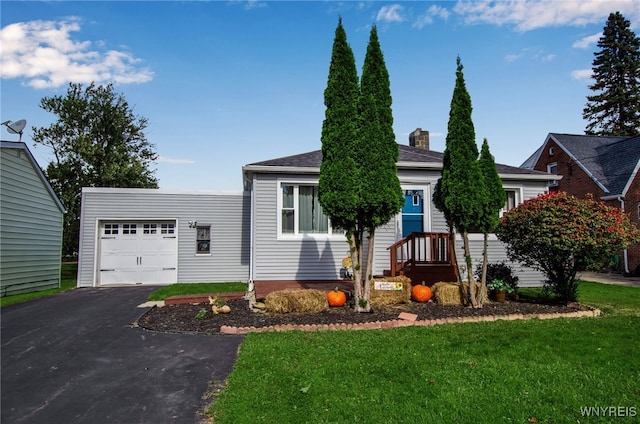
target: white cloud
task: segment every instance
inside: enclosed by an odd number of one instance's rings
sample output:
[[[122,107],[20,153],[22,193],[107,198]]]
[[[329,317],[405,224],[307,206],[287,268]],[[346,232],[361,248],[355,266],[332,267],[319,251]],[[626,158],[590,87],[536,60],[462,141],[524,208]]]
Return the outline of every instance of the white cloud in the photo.
[[[403,9],[401,5],[397,4],[392,4],[394,5],[384,6],[378,11],[376,19],[377,21],[394,22],[400,22],[405,21],[401,14]]]
[[[262,8],[267,7],[267,6],[266,2],[255,0],[248,0],[245,6],[244,5],[245,10],[250,10],[258,8]]]
[[[0,77],[4,79],[19,78],[25,79],[27,85],[36,89],[58,87],[71,82],[80,83],[103,82],[130,83],[140,83],[150,81],[153,77],[153,72],[139,66],[141,61],[128,52],[120,50],[104,50],[102,42],[96,42],[94,47],[91,41],[77,41],[72,39],[71,34],[81,30],[80,20],[74,17],[59,21],[32,21],[15,23],[3,27],[0,31],[1,62]]]
[[[584,49],[588,48],[592,45],[597,43],[602,35],[602,33],[598,33],[591,35],[583,38],[573,43],[572,47],[577,48]]]
[[[159,163],[178,164],[192,164],[196,163],[194,160],[186,159],[173,158],[159,155],[155,162]]]
[[[535,61],[546,62],[550,62],[556,58],[556,54],[545,54],[543,50],[539,48],[524,48],[518,53],[514,53],[506,55],[504,59],[506,62],[510,63],[523,58],[531,59]]]
[[[640,17],[640,9],[636,0],[517,0],[495,1],[491,0],[477,1],[465,1],[459,0],[452,10],[463,16],[464,21],[469,24],[478,24],[482,23],[498,25],[513,25],[517,31],[523,32],[541,28],[557,26],[581,26],[587,24],[600,23],[604,25],[609,14],[614,11],[619,11],[631,22],[637,21]]]
[[[434,17],[437,17],[446,21],[450,15],[449,10],[440,6],[432,5],[427,10],[424,14],[419,16],[415,22],[414,21],[413,27],[421,29],[425,26],[433,23]]]
[[[509,63],[513,62],[517,60],[523,56],[522,54],[510,54],[506,56],[505,57],[505,61]]]
[[[587,80],[591,78],[593,72],[592,69],[583,69],[579,70],[575,70],[571,72],[571,75],[572,79],[577,80]]]

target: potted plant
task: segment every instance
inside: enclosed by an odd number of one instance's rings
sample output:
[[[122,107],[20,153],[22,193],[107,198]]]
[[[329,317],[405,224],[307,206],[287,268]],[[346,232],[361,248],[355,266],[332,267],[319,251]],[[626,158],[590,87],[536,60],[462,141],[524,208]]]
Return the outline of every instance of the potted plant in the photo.
[[[508,298],[511,300],[518,300],[519,297],[517,292],[518,288],[519,277],[514,272],[511,266],[504,261],[499,262],[488,263],[486,273],[486,281],[489,282],[495,279],[499,279],[504,281],[510,286],[512,290],[508,292]],[[478,281],[481,279],[482,271],[482,263],[478,263],[475,270],[475,274]]]
[[[489,283],[487,284],[487,288],[491,291],[495,301],[502,303],[505,302],[507,293],[513,293],[513,288],[503,280],[499,279],[494,279]]]

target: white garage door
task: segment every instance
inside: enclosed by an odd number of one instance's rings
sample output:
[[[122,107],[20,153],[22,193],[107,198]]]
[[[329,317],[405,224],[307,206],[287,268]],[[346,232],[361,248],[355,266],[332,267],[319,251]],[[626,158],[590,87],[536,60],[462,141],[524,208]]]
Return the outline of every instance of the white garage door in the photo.
[[[128,284],[171,284],[177,281],[177,243],[175,221],[163,221],[141,222],[102,222],[100,226],[100,250],[99,285]]]

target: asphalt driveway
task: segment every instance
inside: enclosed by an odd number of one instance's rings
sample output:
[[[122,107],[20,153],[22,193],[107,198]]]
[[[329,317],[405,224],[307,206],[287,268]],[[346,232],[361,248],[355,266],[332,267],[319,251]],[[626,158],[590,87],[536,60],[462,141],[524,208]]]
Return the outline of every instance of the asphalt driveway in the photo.
[[[147,287],[126,287],[122,288],[79,289],[1,309],[1,386],[0,423],[93,423],[125,424],[144,423],[196,423],[202,420],[201,412],[208,401],[201,397],[209,390],[208,382],[223,382],[232,368],[243,336],[217,335],[167,334],[146,331],[132,325],[146,310],[137,308],[154,288]]]

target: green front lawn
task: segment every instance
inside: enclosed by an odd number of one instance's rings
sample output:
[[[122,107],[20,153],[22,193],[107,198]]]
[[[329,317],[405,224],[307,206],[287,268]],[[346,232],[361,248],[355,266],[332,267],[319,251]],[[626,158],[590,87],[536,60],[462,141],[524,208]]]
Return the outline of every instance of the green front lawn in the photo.
[[[235,369],[229,377],[227,386],[209,410],[216,423],[447,423],[578,423],[637,422],[640,412],[640,362],[636,359],[640,348],[640,289],[584,282],[580,287],[580,301],[601,307],[605,312],[601,318],[592,318],[490,322],[366,331],[290,332],[249,334],[243,342]],[[583,417],[581,407],[616,407],[616,414],[637,414],[633,417]]]

